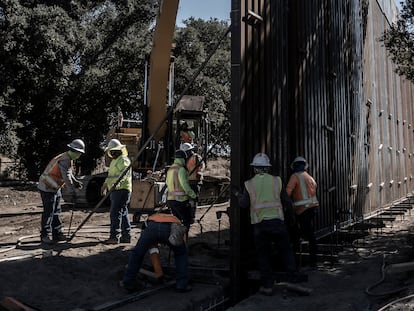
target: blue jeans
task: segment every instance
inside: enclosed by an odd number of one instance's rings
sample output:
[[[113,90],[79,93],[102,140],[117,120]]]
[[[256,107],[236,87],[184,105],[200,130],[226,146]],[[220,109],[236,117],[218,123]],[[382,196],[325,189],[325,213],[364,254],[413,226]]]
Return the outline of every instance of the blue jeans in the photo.
[[[269,275],[272,271],[272,261],[271,257],[272,249],[272,243],[274,243],[281,257],[284,266],[284,270],[288,272],[294,272],[296,269],[295,259],[290,244],[288,232],[284,223],[284,222],[278,219],[272,219],[270,220],[264,220],[258,224],[254,224],[254,237],[257,253],[257,259],[261,276],[262,285],[267,288],[273,287],[274,279]]]
[[[137,273],[138,273],[144,259],[146,252],[154,245],[160,243],[168,245],[174,253],[175,264],[176,268],[176,288],[185,288],[188,284],[188,254],[187,247],[184,243],[180,246],[174,246],[169,243],[168,240],[171,228],[171,223],[165,223],[149,221],[146,229],[140,233],[141,235],[135,247],[131,251],[129,257],[128,266],[124,276],[123,281],[126,287],[131,287],[135,286]]]
[[[43,207],[43,211],[41,221],[41,237],[48,236],[51,232],[53,236],[61,234],[62,228],[62,222],[60,218],[61,210],[61,206],[60,202],[61,198],[61,191],[59,190],[56,192],[47,192],[39,190],[41,196]]]
[[[128,207],[130,200],[130,191],[123,189],[113,191],[110,195],[111,204],[110,211],[110,238],[120,238],[121,236],[125,238],[130,238],[130,233],[131,227],[130,222],[128,216]]]

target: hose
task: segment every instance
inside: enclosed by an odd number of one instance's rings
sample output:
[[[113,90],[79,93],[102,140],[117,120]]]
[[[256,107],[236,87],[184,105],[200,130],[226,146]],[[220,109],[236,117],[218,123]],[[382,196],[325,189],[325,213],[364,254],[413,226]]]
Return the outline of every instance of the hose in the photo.
[[[17,249],[19,249],[22,245],[24,240],[29,239],[37,238],[40,236],[36,235],[27,235],[29,236],[24,236],[17,239],[17,242],[13,245],[9,247],[4,249],[0,249],[0,254],[3,253]],[[107,233],[109,229],[105,229],[100,226],[87,226],[89,227],[85,227],[79,232],[86,233]],[[35,251],[31,254],[24,255],[20,256],[11,257],[7,257],[1,260],[0,261],[0,262],[5,261],[17,260],[22,259],[33,257],[35,257],[44,254]],[[38,243],[38,239],[34,242]],[[69,229],[68,231],[67,229],[68,233],[69,235]]]
[[[407,290],[407,287],[404,287],[396,289],[389,291],[377,293],[373,293],[371,290],[381,284],[385,279],[385,259],[386,255],[383,255],[383,260],[381,270],[382,275],[380,280],[378,281],[374,284],[370,286],[365,289],[365,293],[370,296],[387,296],[399,293],[403,291]]]

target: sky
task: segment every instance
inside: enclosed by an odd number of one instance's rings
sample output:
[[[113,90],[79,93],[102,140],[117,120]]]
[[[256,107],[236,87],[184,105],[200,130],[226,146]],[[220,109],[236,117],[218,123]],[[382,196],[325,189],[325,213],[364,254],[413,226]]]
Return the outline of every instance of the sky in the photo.
[[[204,20],[209,20],[211,17],[227,21],[230,25],[230,18],[231,0],[180,0],[179,5],[177,16],[177,26],[183,26],[182,21],[191,17],[200,18]]]

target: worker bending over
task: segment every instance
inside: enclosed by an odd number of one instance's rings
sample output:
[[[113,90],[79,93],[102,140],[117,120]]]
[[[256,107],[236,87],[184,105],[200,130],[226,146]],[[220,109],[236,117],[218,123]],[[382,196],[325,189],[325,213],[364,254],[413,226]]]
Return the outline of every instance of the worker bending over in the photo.
[[[181,223],[179,219],[170,213],[167,214],[160,213],[149,216],[146,228],[142,231],[139,239],[136,245],[132,250],[129,256],[128,265],[127,269],[121,282],[121,286],[130,292],[139,290],[139,287],[136,278],[145,256],[148,250],[159,243],[168,245],[174,253],[174,257],[176,269],[176,288],[177,292],[187,292],[193,289],[188,283],[189,279],[188,272],[188,250],[185,241],[186,228]],[[179,229],[181,226],[183,229]]]

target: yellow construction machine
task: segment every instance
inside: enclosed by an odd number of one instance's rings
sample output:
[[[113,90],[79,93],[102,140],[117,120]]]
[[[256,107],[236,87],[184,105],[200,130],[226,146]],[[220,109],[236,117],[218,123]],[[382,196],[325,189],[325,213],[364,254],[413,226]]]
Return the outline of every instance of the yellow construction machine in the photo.
[[[143,119],[138,121],[130,120],[124,120],[120,113],[117,122],[117,126],[110,130],[107,136],[107,142],[113,138],[117,138],[121,143],[126,145],[130,157],[133,162],[133,187],[130,208],[138,214],[150,213],[165,203],[165,176],[166,168],[173,163],[175,149],[180,147],[180,133],[185,126],[187,130],[192,132],[193,142],[197,147],[199,153],[207,160],[209,141],[209,126],[208,113],[204,106],[204,97],[184,95],[177,104],[173,104],[173,91],[174,59],[171,55],[172,42],[179,0],[160,1],[160,8],[156,23],[151,54],[145,69],[145,90]],[[63,191],[63,199],[78,205],[94,205],[101,200],[100,189],[108,173],[102,173],[83,177],[84,187],[80,190],[76,190],[75,196]],[[199,204],[203,205],[215,202],[222,203],[228,199],[228,192],[223,196],[223,189],[228,188],[229,178],[224,176],[213,176],[205,175],[199,198]],[[143,152],[138,155],[138,151],[142,149],[144,142],[146,146]]]

